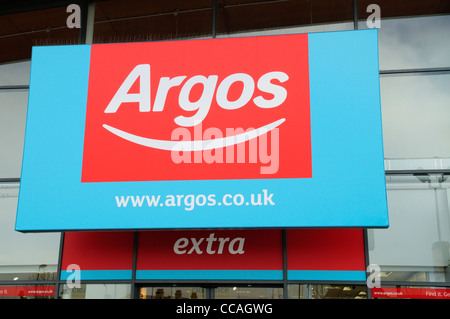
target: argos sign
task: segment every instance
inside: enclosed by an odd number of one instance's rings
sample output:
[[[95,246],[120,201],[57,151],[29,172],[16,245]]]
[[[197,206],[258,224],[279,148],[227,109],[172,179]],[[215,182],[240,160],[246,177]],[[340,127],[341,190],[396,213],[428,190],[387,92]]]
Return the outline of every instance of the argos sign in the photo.
[[[30,88],[22,173],[16,227],[20,231],[49,231],[54,230],[273,227],[388,227],[384,173],[378,67],[377,30],[202,40],[42,47],[33,48]]]
[[[290,41],[282,37],[212,40],[170,42],[97,45],[92,46],[90,64],[82,173],[82,182],[244,179],[277,178],[308,178],[312,177],[307,35],[301,35]],[[280,138],[280,129],[284,136],[290,138]]]

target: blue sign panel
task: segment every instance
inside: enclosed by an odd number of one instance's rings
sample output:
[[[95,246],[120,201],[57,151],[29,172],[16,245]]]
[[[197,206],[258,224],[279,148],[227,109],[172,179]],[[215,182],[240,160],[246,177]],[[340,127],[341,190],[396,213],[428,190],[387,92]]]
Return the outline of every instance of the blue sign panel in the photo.
[[[388,219],[382,138],[377,29],[339,32],[245,38],[92,45],[49,46],[33,48],[29,97],[22,169],[16,224],[17,231],[38,231],[146,229],[353,227],[388,227]]]

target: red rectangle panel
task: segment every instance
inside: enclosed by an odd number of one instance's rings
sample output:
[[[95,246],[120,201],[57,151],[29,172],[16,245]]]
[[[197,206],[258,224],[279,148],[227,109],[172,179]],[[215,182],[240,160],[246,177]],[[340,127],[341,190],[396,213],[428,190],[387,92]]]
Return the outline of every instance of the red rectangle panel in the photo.
[[[363,235],[363,230],[359,229],[292,229],[287,231],[288,270],[335,270],[358,271],[365,270],[364,240]]]
[[[81,270],[128,270],[132,269],[134,234],[131,232],[71,232],[65,233],[64,242],[64,246],[62,262],[62,270],[66,269],[69,264],[77,264]]]
[[[140,232],[139,239],[137,266],[137,270],[282,270],[282,239],[280,230],[213,230],[211,231],[162,231]]]

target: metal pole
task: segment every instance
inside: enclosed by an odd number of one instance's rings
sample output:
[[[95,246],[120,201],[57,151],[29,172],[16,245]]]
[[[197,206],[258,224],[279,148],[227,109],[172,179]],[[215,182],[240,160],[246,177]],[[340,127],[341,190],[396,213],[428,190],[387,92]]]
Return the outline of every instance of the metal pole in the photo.
[[[288,299],[288,295],[287,270],[287,231],[286,229],[282,229],[282,239],[283,259],[283,299]]]
[[[358,13],[357,0],[354,0],[353,3],[353,14],[354,26],[354,30],[358,30]]]
[[[213,11],[212,16],[212,38],[216,38],[217,32],[217,0],[213,0],[212,3],[212,7]]]
[[[132,267],[132,271],[131,288],[131,294],[130,299],[139,299],[139,295],[135,284],[136,278],[136,271],[137,255],[139,236],[139,232],[135,230],[134,235],[133,255]]]

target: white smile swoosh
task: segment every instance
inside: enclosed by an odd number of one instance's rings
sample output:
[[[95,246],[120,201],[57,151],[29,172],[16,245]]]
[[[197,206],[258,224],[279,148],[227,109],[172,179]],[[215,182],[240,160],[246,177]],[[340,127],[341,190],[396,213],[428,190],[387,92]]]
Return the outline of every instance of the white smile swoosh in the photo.
[[[152,148],[171,151],[198,151],[215,149],[229,146],[248,141],[264,134],[272,130],[282,124],[286,120],[283,118],[259,128],[246,132],[232,136],[221,138],[206,140],[182,141],[160,140],[147,138],[135,135],[104,124],[103,127],[112,133],[120,137],[133,143]]]

